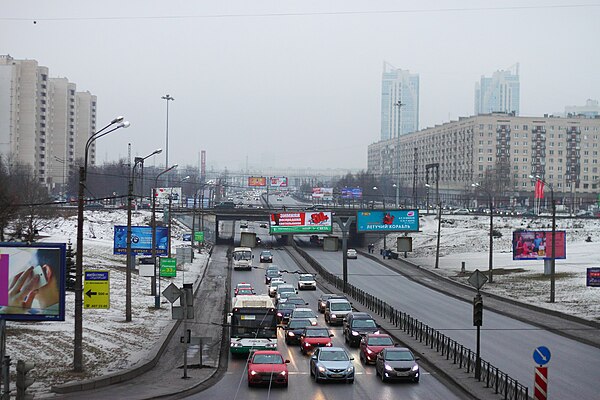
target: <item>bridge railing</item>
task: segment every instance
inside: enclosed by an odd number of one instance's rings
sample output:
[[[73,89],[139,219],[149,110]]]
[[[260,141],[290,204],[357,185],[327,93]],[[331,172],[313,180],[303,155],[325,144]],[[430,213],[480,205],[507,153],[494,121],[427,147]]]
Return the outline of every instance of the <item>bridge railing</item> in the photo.
[[[371,311],[376,314],[424,345],[429,347],[469,374],[475,377],[476,353],[437,330],[431,327],[408,314],[390,305],[386,302],[367,292],[348,283],[345,293]],[[506,400],[529,400],[528,386],[522,384],[484,359],[480,359],[481,372],[479,381]],[[344,287],[343,279],[327,270],[294,242],[293,246],[320,276],[342,292]]]

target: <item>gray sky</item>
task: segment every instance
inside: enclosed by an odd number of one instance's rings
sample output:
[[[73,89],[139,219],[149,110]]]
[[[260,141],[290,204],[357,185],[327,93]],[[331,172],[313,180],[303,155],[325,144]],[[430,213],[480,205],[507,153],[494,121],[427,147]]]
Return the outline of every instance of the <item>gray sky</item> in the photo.
[[[168,93],[175,98],[169,108],[169,163],[197,165],[199,150],[206,149],[208,166],[233,169],[245,168],[247,156],[250,167],[367,168],[367,146],[380,138],[380,91],[383,60],[420,75],[420,128],[473,114],[473,86],[480,77],[520,62],[521,88],[521,115],[540,115],[564,110],[564,105],[583,105],[588,98],[600,99],[600,55],[596,45],[600,34],[600,1],[587,0],[441,1],[194,1],[53,1],[3,0],[0,12],[0,53],[19,59],[35,59],[50,70],[50,77],[67,77],[81,91],[88,90],[98,96],[98,127],[102,127],[116,115],[124,115],[133,125],[97,141],[99,162],[127,156],[127,143],[132,143],[132,154],[143,156],[165,145],[166,105],[161,97]],[[164,164],[164,152],[156,162]]]

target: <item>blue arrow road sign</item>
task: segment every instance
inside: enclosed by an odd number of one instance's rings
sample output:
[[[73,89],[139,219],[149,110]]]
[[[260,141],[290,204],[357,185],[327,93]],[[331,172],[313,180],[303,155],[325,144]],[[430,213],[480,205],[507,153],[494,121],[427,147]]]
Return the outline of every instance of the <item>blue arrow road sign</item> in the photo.
[[[540,365],[541,366],[546,364],[550,361],[551,355],[550,351],[547,347],[543,346],[539,346],[534,350],[533,354],[533,358],[536,364]]]

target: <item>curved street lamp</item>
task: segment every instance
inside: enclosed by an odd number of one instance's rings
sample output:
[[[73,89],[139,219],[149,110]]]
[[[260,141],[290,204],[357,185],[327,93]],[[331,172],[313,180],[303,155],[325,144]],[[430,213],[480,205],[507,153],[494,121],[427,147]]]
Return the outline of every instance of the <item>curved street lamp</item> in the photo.
[[[472,183],[471,186],[484,192],[488,195],[490,212],[490,216],[489,247],[489,276],[488,276],[490,285],[493,282],[493,216],[494,212],[493,205],[493,197],[490,191],[481,186],[479,183]]]
[[[83,289],[83,227],[84,191],[86,179],[89,148],[94,141],[120,128],[127,128],[131,124],[127,121],[123,122],[124,116],[119,116],[104,127],[91,135],[88,139],[85,146],[84,163],[79,169],[78,209],[77,228],[77,248],[75,268],[76,275],[75,284],[74,326],[74,372],[83,372],[82,329]]]

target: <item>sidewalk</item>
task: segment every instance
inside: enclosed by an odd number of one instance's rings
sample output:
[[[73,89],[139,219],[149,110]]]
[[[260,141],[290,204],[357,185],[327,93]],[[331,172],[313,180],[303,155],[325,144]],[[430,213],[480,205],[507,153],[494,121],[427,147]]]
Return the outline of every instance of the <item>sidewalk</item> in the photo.
[[[188,345],[188,366],[187,375],[189,379],[183,379],[183,358],[184,346],[179,339],[184,336],[184,324],[180,321],[175,321],[149,353],[145,362],[132,369],[93,379],[58,386],[52,389],[62,398],[71,399],[84,397],[98,399],[111,399],[118,398],[139,399],[166,398],[182,392],[197,389],[216,374],[219,364],[223,331],[223,312],[225,305],[227,278],[227,263],[224,247],[215,247],[211,256],[205,266],[201,278],[194,283],[194,308],[195,318],[187,322],[192,337],[203,337],[202,355],[202,367],[199,366],[200,349],[198,345]]]

